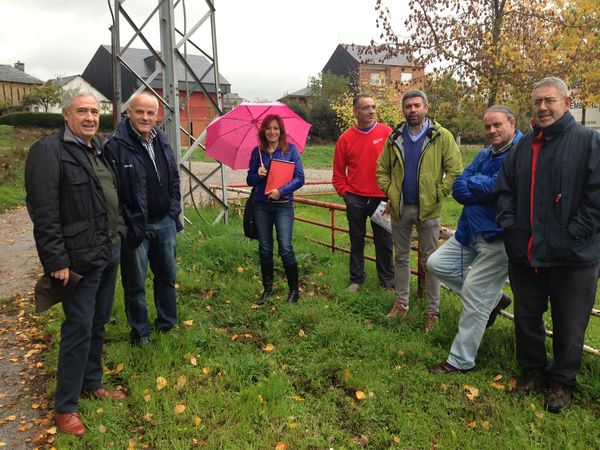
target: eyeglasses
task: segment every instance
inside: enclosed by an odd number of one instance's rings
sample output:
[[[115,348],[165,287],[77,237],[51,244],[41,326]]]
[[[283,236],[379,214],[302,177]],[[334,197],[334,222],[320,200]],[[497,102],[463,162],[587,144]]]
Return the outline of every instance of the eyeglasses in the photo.
[[[367,111],[372,109],[374,112],[376,109],[376,105],[366,105],[364,106],[356,108],[362,111]]]
[[[538,98],[533,101],[533,105],[538,107],[542,105],[544,102],[547,106],[551,106],[558,102],[559,100],[553,97],[547,97],[543,98]]]
[[[83,117],[88,115],[89,112],[93,116],[98,116],[100,111],[94,108],[93,109],[85,108],[77,108],[75,111],[76,115]]]

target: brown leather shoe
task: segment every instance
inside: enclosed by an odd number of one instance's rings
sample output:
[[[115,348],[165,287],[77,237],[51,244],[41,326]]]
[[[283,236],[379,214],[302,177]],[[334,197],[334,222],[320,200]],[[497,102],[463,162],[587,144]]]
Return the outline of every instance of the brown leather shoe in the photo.
[[[74,412],[70,413],[66,413],[62,414],[59,413],[55,413],[55,421],[60,431],[67,434],[71,434],[79,437],[84,435],[87,431],[80,417],[79,412]]]
[[[406,305],[399,300],[396,300],[394,304],[386,316],[388,318],[392,319],[398,317],[406,317],[408,314],[409,309],[408,305]]]
[[[444,361],[439,364],[428,369],[429,372],[433,374],[444,374],[449,375],[468,372],[474,369],[474,367],[469,369],[459,369],[453,366],[446,361]]]
[[[117,391],[111,392],[104,388],[100,388],[94,391],[89,391],[82,393],[81,398],[97,399],[101,400],[108,399],[116,401],[122,400],[128,397],[126,393],[122,391]]]
[[[439,319],[437,314],[431,312],[427,312],[426,314],[424,326],[424,330],[425,334],[427,334],[436,326]]]

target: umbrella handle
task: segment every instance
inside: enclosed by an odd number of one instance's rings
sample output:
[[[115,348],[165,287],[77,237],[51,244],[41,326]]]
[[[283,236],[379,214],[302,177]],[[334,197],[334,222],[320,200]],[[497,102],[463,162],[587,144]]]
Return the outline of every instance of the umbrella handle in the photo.
[[[265,168],[262,158],[260,147],[258,149],[259,154],[259,158],[260,162],[262,168]]]

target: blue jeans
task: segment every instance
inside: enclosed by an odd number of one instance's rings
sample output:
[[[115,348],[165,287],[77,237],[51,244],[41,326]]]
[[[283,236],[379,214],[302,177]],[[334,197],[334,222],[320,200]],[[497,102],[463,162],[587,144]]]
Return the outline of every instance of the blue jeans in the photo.
[[[294,218],[294,208],[292,202],[279,203],[267,202],[255,202],[254,211],[254,217],[259,238],[259,255],[261,264],[273,264],[273,258],[274,245],[273,234],[273,226],[275,226],[277,236],[278,248],[278,252],[285,267],[296,263],[295,255],[292,244],[292,238]]]
[[[149,263],[153,276],[154,302],[157,316],[155,322],[155,326],[158,331],[168,331],[174,327],[177,321],[176,294],[175,286],[176,276],[176,223],[171,217],[167,216],[156,223],[148,223],[146,229],[143,241],[138,247],[133,249],[124,244],[121,265],[122,282],[124,291],[126,315],[131,328],[130,336],[134,340],[151,335],[148,323],[148,310],[146,301],[145,282]]]
[[[112,248],[111,255],[105,266],[83,275],[73,294],[62,302],[65,318],[61,327],[61,336],[57,375],[57,384],[55,394],[55,411],[60,414],[79,411],[79,397],[82,392],[93,391],[101,387],[103,372],[101,360],[105,333],[104,327],[111,316],[120,251],[120,242]]]
[[[462,246],[453,236],[435,252],[430,256],[427,262],[427,268],[449,288],[461,295],[462,309],[458,327],[458,332],[454,339],[447,362],[458,369],[465,370],[473,368],[479,347],[484,334],[490,313],[500,300],[503,287],[507,279],[508,271],[508,262],[502,238],[489,242],[485,241],[480,235],[476,235],[469,246]]]

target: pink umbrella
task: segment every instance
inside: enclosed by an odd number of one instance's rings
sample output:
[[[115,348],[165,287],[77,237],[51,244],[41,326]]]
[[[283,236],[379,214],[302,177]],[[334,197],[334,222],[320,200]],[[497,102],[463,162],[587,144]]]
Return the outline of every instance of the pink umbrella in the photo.
[[[270,114],[277,114],[283,119],[289,143],[295,144],[301,153],[304,149],[307,137],[311,125],[305,121],[286,105],[280,102],[264,103],[255,103],[243,102],[237,107],[216,119],[208,125],[206,136],[206,155],[211,157],[235,170],[248,168],[251,152],[258,144],[258,130],[264,118]]]

